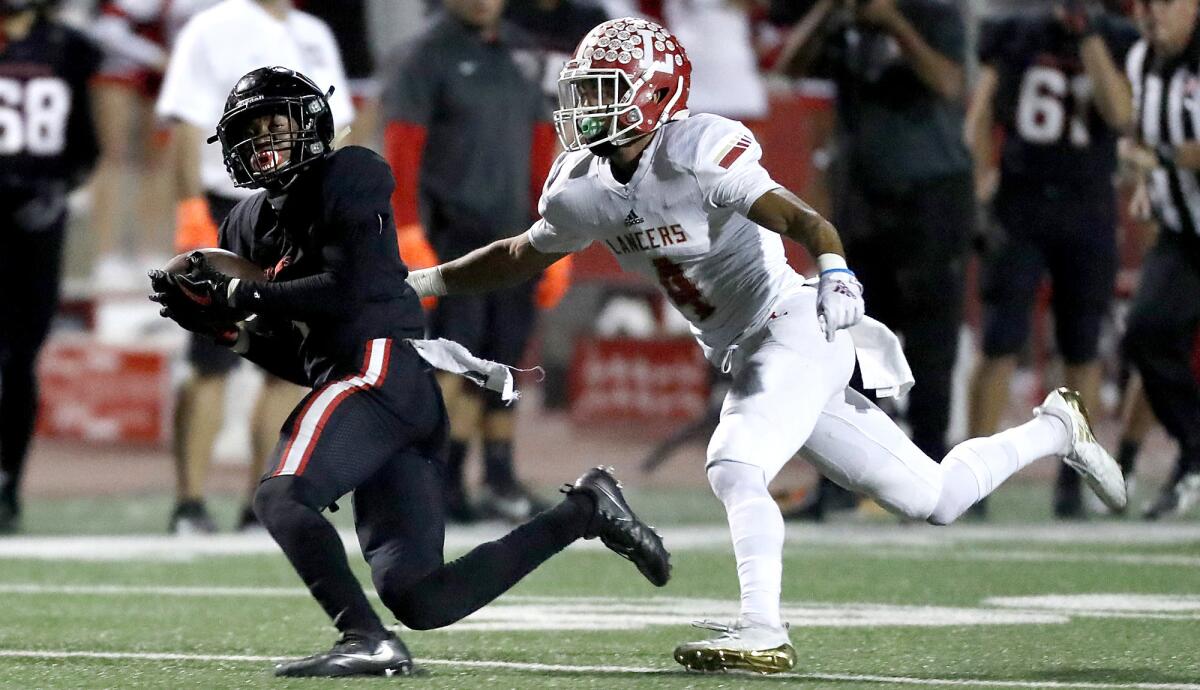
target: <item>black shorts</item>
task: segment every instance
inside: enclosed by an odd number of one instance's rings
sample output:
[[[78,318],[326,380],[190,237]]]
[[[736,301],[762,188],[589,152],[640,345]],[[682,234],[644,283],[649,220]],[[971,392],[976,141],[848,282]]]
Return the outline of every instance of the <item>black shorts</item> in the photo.
[[[321,509],[364,483],[389,463],[400,458],[435,463],[441,459],[449,425],[440,391],[428,365],[407,342],[376,338],[366,345],[363,366],[357,374],[334,380],[314,389],[298,404],[284,424],[263,480],[280,475],[296,476],[307,504]]]
[[[990,357],[1016,354],[1028,339],[1033,305],[1044,274],[1050,273],[1056,341],[1063,359],[1070,364],[1085,363],[1095,359],[1101,328],[1112,300],[1118,260],[1115,238],[1116,211],[1114,198],[1078,199],[1064,193],[1058,198],[1048,198],[1044,192],[1000,193],[994,211],[1005,235],[985,259],[981,289],[985,310],[983,334],[983,352]]]
[[[518,286],[482,295],[458,295],[441,297],[430,318],[431,335],[456,341],[480,357],[510,365],[518,365],[523,355],[536,322],[537,308],[534,299],[536,280]],[[504,406],[497,395],[488,395],[489,405]]]
[[[205,376],[225,375],[235,369],[241,360],[240,356],[229,348],[217,344],[211,338],[192,333],[190,337],[188,349],[188,359],[198,375]],[[213,220],[219,225],[240,200],[210,193],[206,195]]]

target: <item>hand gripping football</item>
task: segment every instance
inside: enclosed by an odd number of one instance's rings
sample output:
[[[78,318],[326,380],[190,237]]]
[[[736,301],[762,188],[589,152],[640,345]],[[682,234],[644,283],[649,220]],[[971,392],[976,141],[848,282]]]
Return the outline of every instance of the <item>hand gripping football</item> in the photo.
[[[226,250],[214,248],[205,248],[182,253],[172,258],[162,269],[168,273],[185,275],[189,272],[190,266],[188,258],[194,253],[200,253],[214,269],[231,277],[246,280],[263,281],[267,280],[264,270],[243,257]]]
[[[195,277],[190,257],[195,254],[201,254],[212,269],[231,277],[245,280],[260,281],[268,280],[263,269],[243,257],[226,250],[214,248],[205,248],[182,253],[174,257],[163,267],[163,271],[171,274]],[[249,312],[238,312],[232,320],[227,317],[223,318],[212,315],[203,318],[221,325],[243,320],[249,316]]]

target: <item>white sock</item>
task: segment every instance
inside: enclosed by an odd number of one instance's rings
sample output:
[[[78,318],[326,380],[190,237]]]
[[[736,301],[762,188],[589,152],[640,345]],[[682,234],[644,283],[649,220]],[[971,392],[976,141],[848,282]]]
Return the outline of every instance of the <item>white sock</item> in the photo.
[[[1062,453],[1068,442],[1066,425],[1060,420],[1050,415],[1041,415],[1023,424],[988,437],[971,439],[954,447],[942,462],[943,484],[940,500],[928,520],[935,524],[948,524],[954,521],[973,504],[990,494],[1014,473],[1037,459]]]
[[[731,461],[718,461],[709,467],[708,476],[714,492],[725,506],[737,565],[741,596],[741,621],[777,628],[781,626],[780,605],[784,532],[783,518],[777,505],[770,495],[762,469],[747,464]]]

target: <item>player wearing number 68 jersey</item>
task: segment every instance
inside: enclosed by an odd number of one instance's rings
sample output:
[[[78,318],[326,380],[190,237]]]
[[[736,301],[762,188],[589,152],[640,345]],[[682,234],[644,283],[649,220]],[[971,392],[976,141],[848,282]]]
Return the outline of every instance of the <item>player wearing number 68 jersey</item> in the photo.
[[[34,362],[46,335],[57,302],[68,193],[85,179],[99,154],[89,106],[88,81],[100,64],[100,52],[80,34],[45,16],[47,2],[35,0],[0,0],[0,279],[0,290],[10,297],[0,302],[0,532],[15,530],[19,514],[18,489],[37,407]]]
[[[691,67],[683,48],[661,25],[628,17],[601,24],[587,35],[560,75],[556,125],[566,152],[556,162],[540,202],[542,217],[523,235],[497,241],[461,258],[409,275],[408,282],[423,296],[489,290],[526,279],[571,252],[602,242],[625,268],[651,276],[688,320],[711,362],[733,373],[733,383],[707,452],[706,470],[711,486],[726,508],[741,589],[741,613],[733,625],[699,624],[720,631],[717,637],[676,647],[675,660],[693,670],[745,669],[767,673],[791,669],[796,657],[780,615],[784,522],[767,484],[798,450],[833,481],[869,495],[898,514],[939,524],[950,523],[1019,468],[1041,457],[1058,456],[1078,468],[1111,504],[1124,505],[1124,485],[1115,463],[1095,442],[1074,392],[1054,391],[1031,421],[992,437],[960,443],[939,465],[923,453],[886,414],[848,386],[857,357],[866,386],[888,394],[903,392],[913,381],[894,335],[880,323],[865,317],[862,290],[845,260],[838,232],[809,206],[775,182],[759,163],[761,149],[744,125],[715,116],[686,114]],[[820,278],[807,282],[784,262],[781,236],[800,243],[816,258]]]
[[[1132,103],[1130,88],[1118,66],[1139,35],[1131,24],[1112,13],[1091,14],[1070,2],[1039,13],[1026,11],[983,24],[979,45],[981,72],[967,117],[980,199],[987,202],[995,185],[993,122],[1003,133],[999,154],[998,187],[992,200],[995,223],[986,243],[982,295],[985,306],[982,360],[972,380],[970,432],[975,435],[993,433],[1006,406],[1010,378],[1028,335],[1033,303],[1044,273],[1052,278],[1056,340],[1064,361],[1065,384],[1081,393],[1086,404],[1097,405],[1101,372],[1097,358],[1098,336],[1113,293],[1117,262],[1115,230],[1117,215],[1114,182],[1117,134],[1131,123]],[[1054,504],[1056,516],[1082,517],[1082,505],[1078,475],[1064,469],[1059,475]]]

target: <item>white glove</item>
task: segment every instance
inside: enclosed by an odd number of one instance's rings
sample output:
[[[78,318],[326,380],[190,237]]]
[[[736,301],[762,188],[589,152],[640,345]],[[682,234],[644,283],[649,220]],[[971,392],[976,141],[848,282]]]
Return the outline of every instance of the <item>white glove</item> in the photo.
[[[861,320],[865,312],[865,305],[862,297],[863,289],[853,272],[845,268],[835,268],[822,271],[819,277],[817,309],[818,316],[829,342],[833,342],[837,330],[847,328],[856,324]]]

